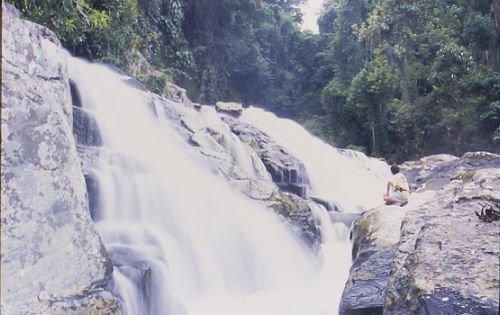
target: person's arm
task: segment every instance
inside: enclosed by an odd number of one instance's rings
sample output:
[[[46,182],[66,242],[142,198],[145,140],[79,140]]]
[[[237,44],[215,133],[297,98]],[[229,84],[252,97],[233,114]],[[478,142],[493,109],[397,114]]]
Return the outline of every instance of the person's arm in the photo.
[[[390,180],[387,184],[387,188],[386,192],[384,196],[388,196],[391,188],[393,185],[393,184]]]

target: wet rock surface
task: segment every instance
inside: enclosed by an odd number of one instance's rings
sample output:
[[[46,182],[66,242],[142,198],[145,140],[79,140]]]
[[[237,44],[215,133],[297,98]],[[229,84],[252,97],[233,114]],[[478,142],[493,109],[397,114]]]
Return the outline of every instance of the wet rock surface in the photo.
[[[301,239],[311,246],[317,245],[319,240],[319,234],[307,200],[303,198],[309,185],[303,164],[284,150],[265,134],[260,131],[229,116],[219,117],[211,107],[205,106],[198,112],[190,108],[175,108],[180,117],[180,123],[190,135],[188,140],[199,149],[201,154],[211,161],[216,171],[221,173],[232,185],[251,198],[260,202],[272,209],[286,219]],[[164,106],[172,107],[176,104],[164,103]],[[243,155],[251,157],[246,161],[242,159]]]
[[[365,212],[355,223],[354,236],[353,266],[342,299],[341,314],[464,314],[498,314],[499,300],[499,221],[483,222],[475,213],[486,207],[498,209],[500,205],[500,155],[484,152],[470,152],[459,158],[448,155],[429,156],[418,161],[408,162],[402,165],[402,172],[408,176],[413,191],[408,205],[402,208],[395,206],[383,206]],[[392,223],[388,224],[384,217],[388,217]]]
[[[70,87],[72,108],[73,122],[73,133],[75,137],[77,144],[87,146],[102,146],[102,139],[99,130],[98,125],[93,115],[93,114],[82,108],[82,101],[79,92],[78,88],[75,83],[70,80]]]
[[[306,196],[307,190],[310,186],[303,163],[288,153],[282,147],[277,144],[264,133],[252,126],[234,119],[226,118],[223,120],[228,123],[232,132],[238,136],[242,141],[250,146],[258,155],[264,164],[267,170],[271,175],[273,180],[282,190],[287,191],[302,197]]]
[[[1,222],[1,262],[2,266],[1,287],[1,314],[116,314],[119,310],[117,302],[104,290],[113,268],[90,219],[85,184],[72,132],[73,113],[66,61],[66,55],[55,35],[44,27],[19,19],[17,10],[2,1],[2,159],[1,196],[2,203]]]
[[[98,146],[102,145],[102,139],[100,135],[99,129],[96,121],[92,114],[78,107],[73,106],[73,131],[77,143],[82,145],[93,146]]]
[[[218,112],[222,112],[230,115],[234,117],[238,117],[242,114],[243,110],[243,107],[241,103],[233,102],[222,102],[220,101],[216,103],[215,107]]]
[[[382,314],[386,293],[386,289],[389,278],[391,264],[396,254],[399,237],[400,224],[408,209],[397,206],[387,206],[365,211],[354,223],[352,232],[353,242],[352,258],[353,262],[348,280],[344,289],[338,314]]]

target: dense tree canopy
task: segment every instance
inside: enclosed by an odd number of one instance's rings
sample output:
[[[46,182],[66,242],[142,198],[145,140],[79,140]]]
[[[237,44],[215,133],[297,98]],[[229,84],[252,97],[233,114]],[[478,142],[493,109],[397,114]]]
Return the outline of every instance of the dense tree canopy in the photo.
[[[468,150],[500,151],[500,75],[498,71],[500,38],[499,0],[326,0],[319,22],[320,34],[299,31],[301,15],[296,6],[301,0],[81,0],[11,0],[25,16],[50,27],[59,35],[64,45],[74,53],[91,59],[115,64],[161,93],[166,81],[172,81],[186,88],[190,97],[198,102],[212,103],[218,100],[235,100],[265,107],[279,114],[298,120],[313,132],[335,145],[360,149],[372,155],[398,160],[413,158],[427,154],[445,152],[460,154]]]
[[[343,105],[330,101],[338,89],[332,91],[330,82],[323,90],[323,107],[345,108],[339,114],[337,110],[324,113],[330,117],[327,122],[340,125],[326,129],[334,131],[333,138],[340,145],[358,145],[373,154],[401,159],[432,153],[447,152],[459,154],[467,150],[488,149],[498,151],[499,121],[494,122],[487,117],[493,117],[499,97],[500,78],[497,67],[498,62],[499,34],[498,20],[499,14],[498,1],[481,0],[473,1],[449,0],[445,1],[429,0],[406,1],[394,0],[364,1],[360,0],[328,1],[322,35],[334,38],[330,47],[331,54],[344,51],[357,42],[363,44],[353,49],[361,55],[361,61],[347,62],[358,67],[352,72],[345,70],[333,75],[331,80],[344,84],[348,92]],[[339,45],[335,40],[343,35],[350,38]],[[341,60],[338,68],[345,67],[345,61]],[[346,133],[335,132],[336,129],[351,131]]]

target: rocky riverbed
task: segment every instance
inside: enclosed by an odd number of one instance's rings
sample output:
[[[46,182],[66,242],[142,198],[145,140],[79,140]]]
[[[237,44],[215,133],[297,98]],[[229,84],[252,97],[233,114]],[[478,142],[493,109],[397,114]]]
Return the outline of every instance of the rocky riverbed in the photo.
[[[460,158],[449,155],[437,155],[402,164],[402,172],[408,176],[413,191],[408,205],[404,207],[384,205],[364,212],[355,222],[353,230],[353,263],[343,295],[340,314],[498,314],[499,300],[499,239],[500,221],[486,222],[477,217],[483,209],[500,210],[500,155],[483,152],[466,153]]]
[[[98,157],[106,156],[96,123],[90,114],[80,107],[77,88],[70,83],[67,71],[67,56],[55,35],[48,29],[20,19],[16,10],[2,1],[2,160],[1,197],[2,201],[1,250],[2,277],[1,314],[121,314],[119,302],[108,291],[113,267],[92,221],[98,197],[98,184],[91,170]],[[343,296],[340,314],[498,314],[499,296],[499,221],[487,222],[476,214],[484,210],[498,210],[500,206],[500,155],[476,151],[462,156],[438,155],[403,164],[402,169],[410,180],[413,192],[408,206],[382,206],[366,211],[356,220],[353,230],[353,266]],[[177,124],[178,131],[205,157],[214,172],[224,177],[237,189],[280,214],[301,238],[312,247],[318,246],[319,234],[310,210],[313,200],[308,199],[309,182],[302,163],[287,152],[264,133],[239,121],[240,105],[221,103],[212,109],[191,103],[183,90],[172,85],[168,88],[170,100],[147,92],[131,78],[131,85],[143,90],[154,113]],[[246,152],[251,159],[243,163],[237,159],[240,151]],[[223,119],[212,119],[217,112],[229,112]],[[325,204],[334,211],[336,206]]]

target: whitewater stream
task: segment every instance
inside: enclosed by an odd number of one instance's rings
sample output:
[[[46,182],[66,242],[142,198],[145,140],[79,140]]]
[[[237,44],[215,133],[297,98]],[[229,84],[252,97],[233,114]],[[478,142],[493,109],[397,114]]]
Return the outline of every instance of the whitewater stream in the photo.
[[[103,151],[94,170],[99,183],[99,217],[96,227],[114,264],[112,291],[122,302],[125,314],[212,315],[314,315],[337,314],[339,301],[350,264],[349,228],[344,224],[332,222],[326,210],[319,205],[312,208],[321,225],[322,241],[319,253],[313,253],[272,210],[265,208],[231,187],[223,177],[212,172],[207,160],[179,134],[160,108],[152,109],[145,96],[125,83],[127,78],[105,67],[70,58],[70,76],[78,87],[83,109],[95,115],[103,141]],[[248,108],[240,119],[259,128],[304,163],[311,183],[309,195],[332,201],[344,212],[357,212],[365,208],[379,205],[388,173],[386,164],[352,151],[341,152],[313,137],[297,124],[256,108]],[[225,129],[226,136],[231,139],[236,159],[242,168],[252,173],[250,160],[239,139]],[[214,110],[205,110],[208,119],[216,119]]]

